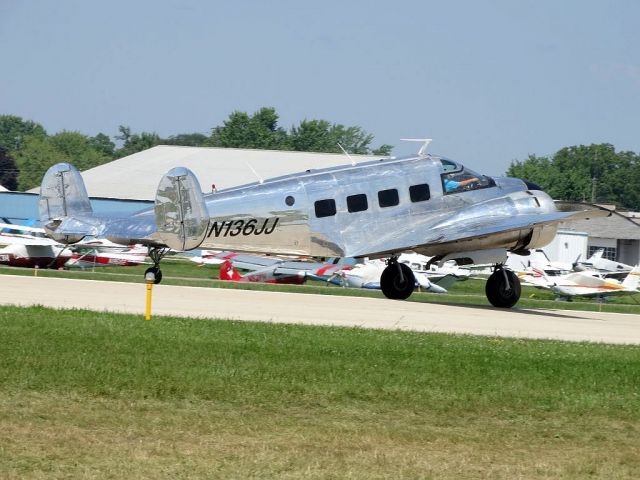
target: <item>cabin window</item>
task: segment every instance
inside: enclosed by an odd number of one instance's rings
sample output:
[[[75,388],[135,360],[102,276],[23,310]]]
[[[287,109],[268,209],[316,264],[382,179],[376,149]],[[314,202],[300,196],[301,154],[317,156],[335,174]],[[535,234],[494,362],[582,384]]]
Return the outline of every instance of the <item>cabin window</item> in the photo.
[[[366,194],[358,194],[356,195],[352,195],[347,197],[347,203],[348,211],[352,213],[357,212],[364,211],[368,209],[368,203]]]
[[[389,189],[383,190],[378,192],[378,196],[379,206],[383,208],[395,206],[399,204],[399,197],[397,189]]]
[[[294,197],[289,195],[285,198],[285,202],[287,206],[293,206],[295,202],[295,201]]]
[[[334,199],[322,199],[324,200],[319,200],[314,203],[316,217],[321,218],[336,215],[336,204]]]
[[[421,184],[415,185],[409,187],[410,198],[412,202],[419,202],[426,201],[430,199],[430,190],[428,184]]]

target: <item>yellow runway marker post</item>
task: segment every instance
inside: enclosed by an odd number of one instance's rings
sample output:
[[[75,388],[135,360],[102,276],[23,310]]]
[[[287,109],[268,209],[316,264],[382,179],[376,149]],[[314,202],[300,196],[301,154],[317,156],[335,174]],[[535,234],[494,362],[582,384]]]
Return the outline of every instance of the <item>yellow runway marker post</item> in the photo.
[[[152,293],[152,289],[155,282],[155,277],[154,273],[150,272],[145,275],[146,286],[147,285],[146,303],[145,320],[151,320],[151,313]]]

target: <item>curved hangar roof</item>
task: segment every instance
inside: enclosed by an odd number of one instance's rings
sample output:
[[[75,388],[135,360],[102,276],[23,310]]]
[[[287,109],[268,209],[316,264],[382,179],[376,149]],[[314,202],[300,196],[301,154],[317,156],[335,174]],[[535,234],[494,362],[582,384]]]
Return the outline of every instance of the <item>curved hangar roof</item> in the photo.
[[[157,187],[163,174],[174,167],[181,166],[191,169],[199,180],[202,190],[206,193],[212,190],[212,183],[219,189],[255,182],[259,177],[265,179],[305,170],[328,167],[350,163],[350,159],[342,154],[335,154],[281,151],[173,146],[158,146],[82,172],[89,196],[94,197],[149,200],[154,200]],[[355,160],[359,162],[381,157],[352,155]]]

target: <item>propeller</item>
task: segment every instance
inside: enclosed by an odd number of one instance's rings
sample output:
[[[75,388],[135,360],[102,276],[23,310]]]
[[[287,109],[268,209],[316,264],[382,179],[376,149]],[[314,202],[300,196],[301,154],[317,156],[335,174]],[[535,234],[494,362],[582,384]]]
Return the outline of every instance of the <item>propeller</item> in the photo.
[[[572,268],[574,271],[578,271],[579,269],[579,261],[581,257],[582,254],[580,253],[572,264]]]

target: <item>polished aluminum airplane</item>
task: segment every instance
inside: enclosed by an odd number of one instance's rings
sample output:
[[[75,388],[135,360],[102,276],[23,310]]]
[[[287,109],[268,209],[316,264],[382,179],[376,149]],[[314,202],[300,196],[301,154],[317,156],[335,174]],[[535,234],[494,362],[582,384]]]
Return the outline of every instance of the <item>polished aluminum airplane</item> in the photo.
[[[194,174],[185,167],[173,168],[162,177],[157,190],[154,207],[121,217],[99,217],[93,213],[81,175],[73,166],[65,163],[52,166],[43,177],[39,202],[40,219],[49,235],[59,242],[74,243],[88,235],[106,238],[119,244],[145,244],[155,265],[146,272],[157,282],[161,280],[160,261],[169,249],[186,250],[201,248],[310,257],[390,257],[381,279],[381,289],[387,298],[404,299],[413,293],[415,281],[410,268],[396,260],[401,252],[412,251],[434,257],[436,261],[456,260],[459,264],[490,263],[496,266],[486,285],[487,298],[496,307],[511,307],[519,300],[520,286],[517,275],[503,267],[507,251],[522,252],[548,244],[555,235],[558,221],[599,216],[600,212],[558,212],[551,197],[534,184],[515,178],[494,178],[476,173],[449,159],[427,153],[428,140],[417,154],[403,158],[389,158],[297,173],[204,194]]]

